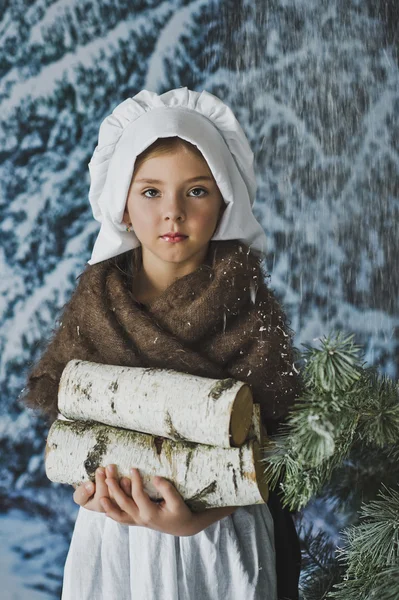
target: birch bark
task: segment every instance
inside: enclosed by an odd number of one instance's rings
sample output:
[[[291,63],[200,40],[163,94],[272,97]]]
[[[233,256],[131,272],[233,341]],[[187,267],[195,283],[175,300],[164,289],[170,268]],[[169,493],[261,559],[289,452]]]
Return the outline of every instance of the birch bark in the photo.
[[[252,418],[253,399],[251,389],[246,383],[231,378],[220,380],[200,377],[167,369],[127,367],[100,364],[87,361],[73,360],[66,365],[60,380],[58,396],[58,411],[68,419],[95,421],[113,426],[164,437],[177,441],[189,441],[228,448],[241,446],[247,438]]]
[[[119,477],[125,476],[130,477],[129,471],[132,466],[138,468],[142,477],[144,489],[153,500],[160,499],[159,492],[152,484],[151,480],[154,475],[165,477],[173,483],[193,512],[215,507],[252,505],[268,502],[268,487],[264,484],[262,463],[259,462],[260,454],[259,441],[254,437],[238,448],[225,448],[161,438],[146,434],[96,423],[59,419],[54,422],[50,428],[47,440],[45,463],[47,477],[52,481],[74,485],[78,485],[89,480],[94,480],[95,468],[113,463],[117,466]]]

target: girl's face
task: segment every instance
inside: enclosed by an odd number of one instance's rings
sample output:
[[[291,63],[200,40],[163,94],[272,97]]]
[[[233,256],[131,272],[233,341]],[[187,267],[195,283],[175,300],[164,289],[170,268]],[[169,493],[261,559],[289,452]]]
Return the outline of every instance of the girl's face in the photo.
[[[205,256],[209,242],[215,231],[226,206],[207,163],[184,147],[169,154],[147,159],[135,174],[130,185],[123,221],[131,225],[142,246],[143,253],[151,253],[163,261],[175,263],[194,262]],[[167,242],[161,237],[170,232],[180,232],[188,237],[183,241],[175,243]]]

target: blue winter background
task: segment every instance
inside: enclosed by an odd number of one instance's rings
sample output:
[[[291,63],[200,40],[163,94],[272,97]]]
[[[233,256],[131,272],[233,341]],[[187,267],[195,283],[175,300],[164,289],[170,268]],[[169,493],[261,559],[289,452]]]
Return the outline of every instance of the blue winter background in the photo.
[[[273,288],[287,309],[298,348],[336,330],[356,334],[355,341],[364,347],[366,361],[394,378],[398,376],[399,314],[399,139],[398,6],[395,0],[164,0],[1,0],[0,5],[0,233],[0,597],[5,600],[42,600],[60,597],[63,566],[77,510],[70,486],[51,484],[44,473],[44,452],[47,429],[41,418],[18,403],[27,369],[40,355],[78,276],[89,258],[98,229],[88,202],[89,174],[87,166],[96,144],[99,125],[118,103],[144,88],[160,93],[179,86],[212,92],[231,106],[247,134],[255,154],[258,189],[255,212],[269,239],[267,262]],[[338,543],[345,516],[333,512],[326,501],[316,500],[304,511],[304,518]]]

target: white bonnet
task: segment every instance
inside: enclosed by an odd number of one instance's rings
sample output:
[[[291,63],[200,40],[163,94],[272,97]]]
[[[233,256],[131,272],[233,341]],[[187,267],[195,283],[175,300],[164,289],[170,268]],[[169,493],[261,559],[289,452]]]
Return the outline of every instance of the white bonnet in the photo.
[[[158,138],[178,136],[197,146],[207,162],[227,206],[212,239],[217,240],[239,239],[263,254],[266,248],[265,233],[252,212],[256,189],[256,180],[253,165],[254,157],[245,134],[230,108],[218,98],[205,90],[198,92],[182,87],[158,95],[154,92],[143,90],[119,104],[101,123],[98,142],[89,164],[90,180],[89,199],[95,219],[102,224],[88,264],[97,263],[137,247],[141,244],[133,231],[127,232],[125,225],[122,221],[136,157]]]

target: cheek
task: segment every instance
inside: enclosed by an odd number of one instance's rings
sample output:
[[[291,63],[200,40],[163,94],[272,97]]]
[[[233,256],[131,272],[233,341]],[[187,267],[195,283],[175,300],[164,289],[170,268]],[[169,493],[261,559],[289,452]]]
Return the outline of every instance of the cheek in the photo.
[[[192,216],[195,221],[199,224],[203,225],[210,224],[210,225],[217,221],[218,215],[218,211],[215,211],[214,207],[208,206],[210,207],[205,207],[201,210],[193,211]]]
[[[133,222],[138,226],[142,225],[145,226],[146,224],[153,223],[157,218],[155,213],[149,205],[144,207],[136,203],[136,204],[131,203],[129,207],[129,213]]]

